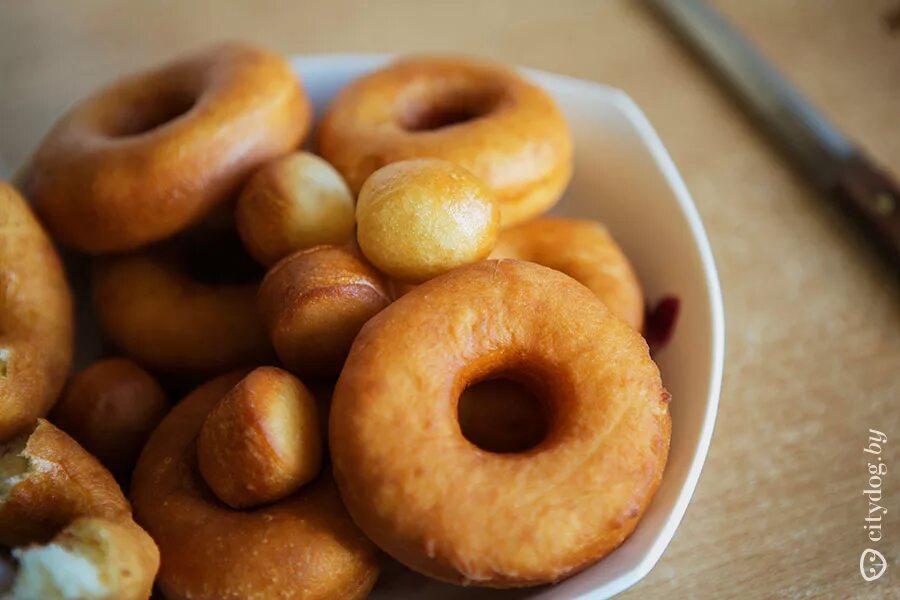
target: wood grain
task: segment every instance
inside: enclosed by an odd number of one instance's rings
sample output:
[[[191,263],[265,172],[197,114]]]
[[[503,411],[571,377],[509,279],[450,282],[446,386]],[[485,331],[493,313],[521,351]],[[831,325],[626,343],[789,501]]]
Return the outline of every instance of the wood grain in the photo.
[[[626,0],[357,1],[261,2],[121,2],[93,0],[74,2],[0,0],[0,164],[16,165],[69,104],[116,75],[220,38],[247,38],[286,52],[457,50],[571,75],[624,88],[645,109],[687,180],[709,232],[723,283],[728,331],[725,381],[715,439],[697,493],[671,546],[653,572],[623,598],[799,598],[900,597],[900,286],[838,217],[800,181],[669,32],[638,2]],[[715,2],[810,99],[894,174],[900,173],[900,35],[888,25],[898,8],[897,0],[719,0]],[[878,582],[863,583],[857,565],[865,540],[865,446],[868,428],[882,429],[889,439],[884,457],[889,469],[884,495],[889,507],[881,549],[892,564]]]

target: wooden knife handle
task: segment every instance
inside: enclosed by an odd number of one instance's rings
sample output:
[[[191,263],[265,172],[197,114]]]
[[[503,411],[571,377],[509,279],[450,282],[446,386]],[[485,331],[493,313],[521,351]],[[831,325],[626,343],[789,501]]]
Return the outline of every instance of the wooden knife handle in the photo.
[[[856,218],[866,234],[900,273],[900,186],[884,171],[880,169],[870,160],[862,154],[857,154],[848,158],[841,164],[839,178],[832,195],[842,208]]]

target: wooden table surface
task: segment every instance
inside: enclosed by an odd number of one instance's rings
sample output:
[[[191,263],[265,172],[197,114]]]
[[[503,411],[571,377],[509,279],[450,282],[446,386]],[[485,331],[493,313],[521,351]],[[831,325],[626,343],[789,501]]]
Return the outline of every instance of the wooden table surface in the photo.
[[[97,0],[73,2],[0,0],[0,172],[19,162],[70,103],[117,75],[221,38],[253,39],[286,53],[443,50],[463,51],[609,84],[625,89],[648,114],[685,178],[707,227],[722,281],[727,319],[726,371],[717,426],[708,461],[683,523],[659,565],[623,598],[742,597],[900,597],[900,284],[859,245],[857,236],[795,176],[721,90],[639,2],[623,0],[348,1],[272,2],[122,2]],[[890,28],[888,14],[900,10],[897,0],[720,0],[714,1],[813,102],[893,172],[900,175],[900,30]],[[880,547],[891,563],[884,578],[865,584],[857,570],[860,553],[865,546],[866,442],[869,428],[883,430],[889,438],[883,457],[889,469],[883,494],[889,510]]]

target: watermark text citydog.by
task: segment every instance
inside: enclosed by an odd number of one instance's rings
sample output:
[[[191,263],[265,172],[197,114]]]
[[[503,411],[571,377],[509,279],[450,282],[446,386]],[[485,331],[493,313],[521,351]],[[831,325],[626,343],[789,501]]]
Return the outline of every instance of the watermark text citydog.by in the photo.
[[[887,562],[884,556],[878,549],[879,543],[886,537],[882,526],[887,510],[887,503],[883,493],[884,479],[887,473],[887,466],[883,458],[883,451],[887,441],[887,436],[881,431],[869,429],[867,445],[863,448],[867,461],[867,484],[862,493],[867,498],[867,510],[863,527],[866,533],[867,547],[860,556],[859,563],[860,574],[864,580],[868,582],[877,580],[884,574],[887,568]]]

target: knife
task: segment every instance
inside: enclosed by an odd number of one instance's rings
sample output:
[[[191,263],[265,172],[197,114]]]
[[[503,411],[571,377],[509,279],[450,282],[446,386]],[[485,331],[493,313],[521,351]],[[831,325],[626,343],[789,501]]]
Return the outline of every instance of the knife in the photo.
[[[722,17],[702,0],[646,0],[668,22],[732,90],[745,107],[792,160],[799,171],[843,212],[854,220],[900,274],[900,186],[811,105]]]

